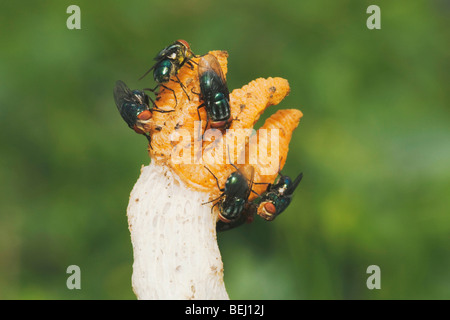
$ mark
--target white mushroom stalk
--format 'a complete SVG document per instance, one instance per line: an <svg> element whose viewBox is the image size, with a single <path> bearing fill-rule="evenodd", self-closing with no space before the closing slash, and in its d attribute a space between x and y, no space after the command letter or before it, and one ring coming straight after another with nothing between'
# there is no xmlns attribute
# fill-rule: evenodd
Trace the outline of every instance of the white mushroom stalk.
<svg viewBox="0 0 450 320"><path fill-rule="evenodd" d="M140 176L131 193L127 213L134 257L132 281L133 289L138 299L229 299L223 280L223 265L216 238L216 218L211 212L211 207L201 204L208 201L209 194L192 190L185 185L168 167L155 164L153 160L150 166L142 167Z"/></svg>

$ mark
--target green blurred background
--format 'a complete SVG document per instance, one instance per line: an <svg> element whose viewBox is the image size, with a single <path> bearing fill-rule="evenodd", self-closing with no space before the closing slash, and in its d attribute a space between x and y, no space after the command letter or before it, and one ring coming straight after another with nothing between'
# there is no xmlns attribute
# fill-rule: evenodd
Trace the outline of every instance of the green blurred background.
<svg viewBox="0 0 450 320"><path fill-rule="evenodd" d="M252 224L218 236L224 262L226 286L231 299L450 299L450 49L450 1L259 1L127 1L2 1L0 8L0 299L136 299L131 289L132 251L126 216L128 197L142 166L149 164L145 139L130 131L115 108L112 92L115 81L121 79L134 89L153 85L151 77L138 81L160 49L179 38L186 39L199 55L215 48L229 51L228 88L238 88L258 77L280 76L289 80L292 92L280 105L269 109L259 123L278 108L298 108L305 114L293 137L284 173L293 176L302 170L305 176L288 210L271 224L258 219ZM66 289L66 268L73 263L81 267L81 290ZM72 3L81 6L81 30L66 29L67 9ZM368 30L366 8L373 3L381 7L381 30ZM381 269L381 290L369 290L366 286L368 265L378 265Z"/></svg>

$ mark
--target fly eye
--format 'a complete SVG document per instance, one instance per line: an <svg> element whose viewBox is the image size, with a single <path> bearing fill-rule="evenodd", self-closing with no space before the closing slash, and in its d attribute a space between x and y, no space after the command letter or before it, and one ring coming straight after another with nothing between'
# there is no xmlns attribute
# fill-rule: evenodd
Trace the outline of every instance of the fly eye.
<svg viewBox="0 0 450 320"><path fill-rule="evenodd" d="M268 202L264 204L264 207L265 211L271 215L275 214L276 212L276 208L273 203L269 202Z"/></svg>
<svg viewBox="0 0 450 320"><path fill-rule="evenodd" d="M139 114L138 117L139 120L148 120L152 117L152 113L148 110L145 110Z"/></svg>
<svg viewBox="0 0 450 320"><path fill-rule="evenodd" d="M182 39L178 39L180 40L175 41L182 44L183 45L189 50L190 48L189 44L187 43L188 42Z"/></svg>

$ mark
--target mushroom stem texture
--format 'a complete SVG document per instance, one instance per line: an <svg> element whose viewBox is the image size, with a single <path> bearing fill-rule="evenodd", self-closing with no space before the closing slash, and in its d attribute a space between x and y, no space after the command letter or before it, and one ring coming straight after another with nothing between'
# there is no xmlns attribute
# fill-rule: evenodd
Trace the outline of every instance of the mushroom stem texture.
<svg viewBox="0 0 450 320"><path fill-rule="evenodd" d="M209 194L188 188L184 184L167 166L158 165L153 160L149 166L142 167L140 176L131 193L127 213L134 257L132 281L133 290L138 299L222 299L229 299L223 280L223 266L216 238L216 218L211 212L210 206L201 204L208 201Z"/></svg>

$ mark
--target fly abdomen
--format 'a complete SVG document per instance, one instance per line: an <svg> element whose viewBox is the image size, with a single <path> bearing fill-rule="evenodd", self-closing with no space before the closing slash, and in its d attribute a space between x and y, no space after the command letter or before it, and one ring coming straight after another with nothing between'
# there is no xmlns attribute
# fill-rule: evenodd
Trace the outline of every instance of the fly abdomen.
<svg viewBox="0 0 450 320"><path fill-rule="evenodd" d="M224 206L222 213L221 211L222 216L228 220L233 220L237 218L242 213L244 208L245 200L241 198L234 198L231 202Z"/></svg>
<svg viewBox="0 0 450 320"><path fill-rule="evenodd" d="M158 83L164 83L169 81L172 74L173 66L171 61L169 60L163 60L155 67L154 76L154 80Z"/></svg>
<svg viewBox="0 0 450 320"><path fill-rule="evenodd" d="M214 107L210 109L210 117L212 121L228 121L231 115L230 108L228 101L227 101L222 93L217 93L215 96Z"/></svg>

